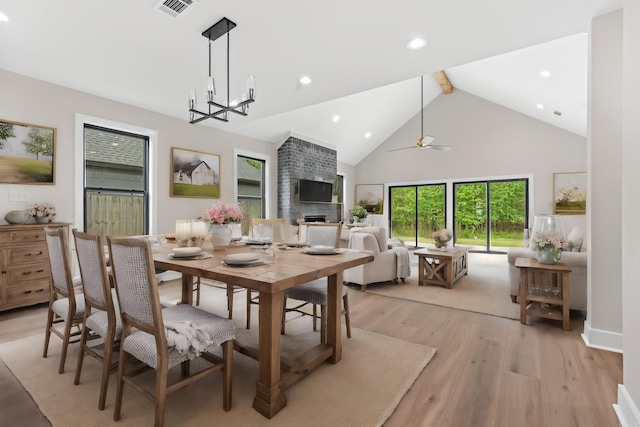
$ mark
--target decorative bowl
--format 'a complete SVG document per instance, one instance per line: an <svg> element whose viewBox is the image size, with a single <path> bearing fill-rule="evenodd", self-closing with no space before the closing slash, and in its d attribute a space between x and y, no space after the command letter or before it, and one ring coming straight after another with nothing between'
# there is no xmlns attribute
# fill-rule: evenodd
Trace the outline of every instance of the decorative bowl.
<svg viewBox="0 0 640 427"><path fill-rule="evenodd" d="M7 223L12 224L23 224L28 222L30 218L28 211L24 210L22 211L12 211L6 214L4 218Z"/></svg>

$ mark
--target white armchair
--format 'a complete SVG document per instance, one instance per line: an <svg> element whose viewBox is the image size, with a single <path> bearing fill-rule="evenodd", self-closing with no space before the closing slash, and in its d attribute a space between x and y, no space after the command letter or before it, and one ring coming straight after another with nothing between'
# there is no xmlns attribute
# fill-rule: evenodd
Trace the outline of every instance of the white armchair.
<svg viewBox="0 0 640 427"><path fill-rule="evenodd" d="M404 283L404 279L410 275L409 260L409 254L407 248L401 247L388 248L386 229L382 227L361 227L352 230L349 241L349 248L354 249L371 251L375 257L372 262L345 270L343 277L345 282L357 284L361 285L361 290L366 292L366 286L371 283L392 281L396 284L399 277Z"/></svg>

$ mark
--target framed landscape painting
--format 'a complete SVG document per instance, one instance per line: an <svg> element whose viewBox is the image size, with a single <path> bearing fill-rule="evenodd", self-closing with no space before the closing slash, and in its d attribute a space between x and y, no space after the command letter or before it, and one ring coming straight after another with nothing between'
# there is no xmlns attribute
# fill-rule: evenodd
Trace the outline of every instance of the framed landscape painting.
<svg viewBox="0 0 640 427"><path fill-rule="evenodd" d="M171 185L171 197L215 198L219 198L220 190L220 155L172 147L171 151L171 168L172 172Z"/></svg>
<svg viewBox="0 0 640 427"><path fill-rule="evenodd" d="M0 183L19 184L54 184L55 172L55 163L54 159L56 139L56 128L9 121L0 119Z"/></svg>
<svg viewBox="0 0 640 427"><path fill-rule="evenodd" d="M382 214L383 210L384 192L384 184L363 184L361 185L356 185L355 194L355 204L359 205L365 208L366 211L371 214Z"/></svg>
<svg viewBox="0 0 640 427"><path fill-rule="evenodd" d="M586 214L587 186L587 174L584 172L579 172L575 173L554 173L554 214Z"/></svg>

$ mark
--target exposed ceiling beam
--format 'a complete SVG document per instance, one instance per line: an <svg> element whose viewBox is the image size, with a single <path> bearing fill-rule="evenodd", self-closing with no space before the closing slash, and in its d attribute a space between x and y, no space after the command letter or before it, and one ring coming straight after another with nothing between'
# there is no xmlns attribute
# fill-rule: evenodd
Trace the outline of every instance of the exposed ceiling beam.
<svg viewBox="0 0 640 427"><path fill-rule="evenodd" d="M440 70L433 73L434 78L435 78L438 83L442 88L443 92L446 94L451 94L453 91L453 87L446 74L444 70Z"/></svg>

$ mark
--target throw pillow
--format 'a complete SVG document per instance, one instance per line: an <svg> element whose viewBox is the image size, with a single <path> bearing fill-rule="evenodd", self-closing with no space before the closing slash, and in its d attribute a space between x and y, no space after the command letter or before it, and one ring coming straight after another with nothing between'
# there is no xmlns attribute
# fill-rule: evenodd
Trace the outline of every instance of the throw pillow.
<svg viewBox="0 0 640 427"><path fill-rule="evenodd" d="M571 251L574 252L580 252L583 242L584 236L584 232L580 226L575 226L568 235L567 240L573 243Z"/></svg>

